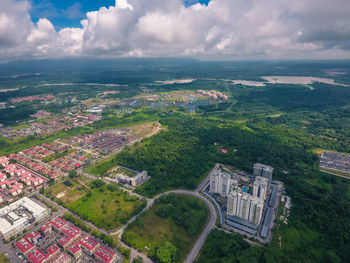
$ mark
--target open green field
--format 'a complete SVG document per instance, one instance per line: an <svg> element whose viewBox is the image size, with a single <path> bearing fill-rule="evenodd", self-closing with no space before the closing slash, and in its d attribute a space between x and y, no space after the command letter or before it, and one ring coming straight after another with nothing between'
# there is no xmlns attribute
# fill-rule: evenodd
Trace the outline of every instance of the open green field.
<svg viewBox="0 0 350 263"><path fill-rule="evenodd" d="M63 204L64 205L69 205L83 196L88 192L88 182L86 178L82 177L78 178L76 178L64 180L50 187L45 190L45 193L47 196L55 198L56 200L60 200ZM68 181L73 184L70 186L66 186L63 182Z"/></svg>
<svg viewBox="0 0 350 263"><path fill-rule="evenodd" d="M25 129L31 127L26 123L23 123L16 125L12 127L13 129L18 130Z"/></svg>
<svg viewBox="0 0 350 263"><path fill-rule="evenodd" d="M6 258L5 254L0 254L0 263L10 263L10 261Z"/></svg>
<svg viewBox="0 0 350 263"><path fill-rule="evenodd" d="M200 200L194 197L185 195L178 195L170 194L169 196L161 197L146 213L142 215L135 221L129 225L123 235L122 239L128 244L146 253L150 256L155 259L157 250L161 245L168 241L174 245L177 249L177 257L176 262L182 262L191 249L207 220L208 216L208 211L204 203ZM149 251L144 247L148 247L151 251Z"/></svg>
<svg viewBox="0 0 350 263"><path fill-rule="evenodd" d="M135 173L121 167L118 167L115 172L112 173L116 174L118 173L126 175L127 176L131 177L135 176Z"/></svg>
<svg viewBox="0 0 350 263"><path fill-rule="evenodd" d="M117 154L116 154L107 158L100 162L87 168L85 171L93 175L97 176L104 175L107 171L111 169L115 166L117 166L117 162L116 158Z"/></svg>
<svg viewBox="0 0 350 263"><path fill-rule="evenodd" d="M91 188L87 194L74 202L68 205L69 209L83 218L90 221L98 227L110 230L114 230L126 223L129 218L141 211L146 204L145 200L140 200L138 197L129 195L128 193L120 189L115 185L112 187L104 185L96 188Z"/></svg>

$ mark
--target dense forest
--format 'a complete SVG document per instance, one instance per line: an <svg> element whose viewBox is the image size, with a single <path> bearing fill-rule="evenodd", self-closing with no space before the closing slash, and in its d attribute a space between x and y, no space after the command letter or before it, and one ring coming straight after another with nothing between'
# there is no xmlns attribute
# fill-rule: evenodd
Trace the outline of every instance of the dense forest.
<svg viewBox="0 0 350 263"><path fill-rule="evenodd" d="M267 123L253 122L246 124L235 124L196 118L179 119L175 118L163 119L163 124L168 126L169 131L161 133L121 153L117 158L118 163L137 169L146 169L152 177L150 181L136 190L140 193L150 196L170 188L193 188L212 166L215 162L233 165L243 170L251 171L253 163L257 161L271 165L275 168L274 178L284 182L288 193L292 198L293 202L292 212L287 230L283 232L288 239L280 251L276 248L276 261L283 262L302 261L301 256L308 258L314 258L316 262L329 262L330 257L339 262L346 262L349 257L350 245L350 200L348 192L349 183L346 179L342 179L318 172L318 157L309 150L317 146L317 140L308 140L308 138L297 138L302 134L296 133L290 136L280 128L275 129ZM219 153L219 147L223 147L228 150L227 154ZM303 246L290 245L303 240ZM319 144L324 146L328 142L320 140ZM269 262L263 259L257 259L257 262ZM295 231L294 236L290 233L291 229ZM292 246L293 252L288 251Z"/></svg>

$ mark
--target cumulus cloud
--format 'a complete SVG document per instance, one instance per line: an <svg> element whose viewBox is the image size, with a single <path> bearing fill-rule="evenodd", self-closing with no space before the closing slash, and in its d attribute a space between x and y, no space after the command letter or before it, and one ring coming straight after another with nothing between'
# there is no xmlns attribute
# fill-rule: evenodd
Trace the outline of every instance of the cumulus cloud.
<svg viewBox="0 0 350 263"><path fill-rule="evenodd" d="M13 2L12 0L1 0L0 3L0 48L6 48L20 44L27 36L32 28L32 24L30 16L28 12L30 7L29 3L25 1L17 1Z"/></svg>
<svg viewBox="0 0 350 263"><path fill-rule="evenodd" d="M104 56L108 57L186 56L214 58L245 58L249 59L278 58L350 58L350 17L347 13L350 9L350 0L293 0L211 0L208 5L194 4L186 7L181 0L116 0L115 5L110 7L102 7L96 11L87 12L79 28L66 28L56 31L48 19L42 18L35 24L30 20L30 4L24 0L0 0L0 56L5 58L16 56L52 57L63 56Z"/></svg>

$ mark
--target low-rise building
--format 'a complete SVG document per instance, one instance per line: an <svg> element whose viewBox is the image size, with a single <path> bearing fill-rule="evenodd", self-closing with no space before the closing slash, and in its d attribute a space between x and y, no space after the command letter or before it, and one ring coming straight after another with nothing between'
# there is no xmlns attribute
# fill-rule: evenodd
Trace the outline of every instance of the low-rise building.
<svg viewBox="0 0 350 263"><path fill-rule="evenodd" d="M90 262L114 263L119 261L119 257L117 253L103 246L97 241L86 235L82 235L82 231L78 228L68 223L60 217L56 217L41 227L39 232L33 232L14 244L18 252L24 256L26 261L32 263L59 263L82 262L87 259Z"/></svg>
<svg viewBox="0 0 350 263"><path fill-rule="evenodd" d="M71 263L72 261L71 257L69 257L66 253L62 253L51 263Z"/></svg>
<svg viewBox="0 0 350 263"><path fill-rule="evenodd" d="M80 246L79 245L80 242L78 242L78 243L69 248L68 252L75 258L73 259L77 259L80 258L82 254L82 250Z"/></svg>
<svg viewBox="0 0 350 263"><path fill-rule="evenodd" d="M95 252L94 256L100 261L104 263L113 263L118 261L119 259L116 253L113 252L107 249L106 247L102 246Z"/></svg>
<svg viewBox="0 0 350 263"><path fill-rule="evenodd" d="M1 156L0 159L0 165L2 165L4 167L8 165L9 165L10 158L9 160L9 158L5 156Z"/></svg>
<svg viewBox="0 0 350 263"><path fill-rule="evenodd" d="M96 251L100 246L100 244L89 237L85 237L79 242L79 246L87 253L90 255L94 254Z"/></svg>
<svg viewBox="0 0 350 263"><path fill-rule="evenodd" d="M75 242L81 238L81 233L80 229L70 225L66 225L61 231L64 235L59 241L58 239L58 244L65 250L66 250Z"/></svg>
<svg viewBox="0 0 350 263"><path fill-rule="evenodd" d="M34 250L36 248L34 244L31 242L26 238L26 237L22 239L15 243L16 248L20 251L19 252L26 256L28 254Z"/></svg>
<svg viewBox="0 0 350 263"><path fill-rule="evenodd" d="M148 176L147 171L143 171L141 172L137 172L137 174L135 176L131 177L128 176L123 174L117 174L116 177L120 183L126 183L134 187L140 186L148 180L150 179L150 176Z"/></svg>
<svg viewBox="0 0 350 263"><path fill-rule="evenodd" d="M3 235L4 239L8 239L13 236L27 228L29 224L34 222L40 220L48 215L48 210L26 197L25 197L1 209L0 210L0 233Z"/></svg>

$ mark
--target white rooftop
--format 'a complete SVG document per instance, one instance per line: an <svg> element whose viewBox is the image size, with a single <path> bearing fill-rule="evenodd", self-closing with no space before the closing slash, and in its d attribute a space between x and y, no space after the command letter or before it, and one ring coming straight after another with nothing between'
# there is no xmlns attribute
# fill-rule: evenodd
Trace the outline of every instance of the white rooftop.
<svg viewBox="0 0 350 263"><path fill-rule="evenodd" d="M18 220L19 219L19 215L18 217L14 212L10 212L9 214L8 212L8 216L14 221Z"/></svg>
<svg viewBox="0 0 350 263"><path fill-rule="evenodd" d="M35 218L40 215L44 213L47 209L39 205L27 197L23 197L25 198L20 199L13 203L1 209L0 210L0 233L4 235L9 232L24 224L28 221L27 215L25 213L22 217L18 215L13 211L21 207L27 209L33 216ZM3 217L7 215L12 221L12 225L7 219Z"/></svg>

